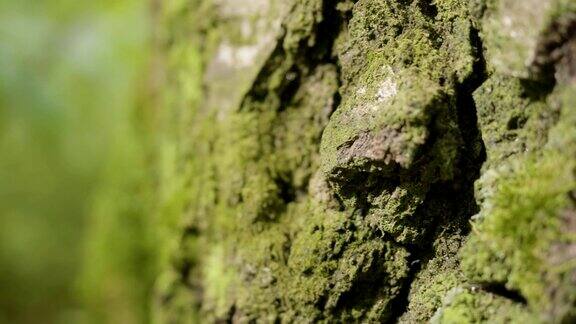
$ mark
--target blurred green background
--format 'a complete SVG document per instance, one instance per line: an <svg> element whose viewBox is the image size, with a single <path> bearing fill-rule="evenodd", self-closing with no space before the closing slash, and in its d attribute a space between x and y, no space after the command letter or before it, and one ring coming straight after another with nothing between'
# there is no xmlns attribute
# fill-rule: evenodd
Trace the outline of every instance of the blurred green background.
<svg viewBox="0 0 576 324"><path fill-rule="evenodd" d="M149 233L148 215L152 206L146 205L151 192L147 177L145 114L150 53L149 2L136 0L110 0L88 1L66 0L0 0L0 323L142 323L148 320L147 306L155 270L155 233Z"/></svg>

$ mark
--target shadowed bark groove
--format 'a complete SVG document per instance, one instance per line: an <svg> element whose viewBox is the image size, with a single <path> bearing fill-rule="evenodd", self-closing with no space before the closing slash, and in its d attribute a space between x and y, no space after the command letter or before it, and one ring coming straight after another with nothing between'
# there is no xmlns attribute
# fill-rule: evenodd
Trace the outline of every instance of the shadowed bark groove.
<svg viewBox="0 0 576 324"><path fill-rule="evenodd" d="M427 210L439 202L451 203L448 217L437 218L438 223L432 225L436 227L424 241L433 242L442 234L441 230L453 226L457 227L463 235L467 235L470 230L469 221L473 215L477 214L479 209L474 196L474 184L480 176L480 169L486 158L485 146L479 129L476 105L473 98L473 93L487 80L486 63L483 53L483 47L477 30L471 28L470 37L474 50L475 63L472 74L461 84L457 86L456 103L458 110L458 124L463 140L459 155L460 159L458 166L459 172L457 177L453 181L437 185L430 190L422 209ZM408 310L410 289L418 273L429 259L434 257L432 246L416 246L409 249L411 253L410 263L411 267L408 281L399 297L395 300L394 315L390 322L395 324ZM493 288L494 293L501 291Z"/></svg>

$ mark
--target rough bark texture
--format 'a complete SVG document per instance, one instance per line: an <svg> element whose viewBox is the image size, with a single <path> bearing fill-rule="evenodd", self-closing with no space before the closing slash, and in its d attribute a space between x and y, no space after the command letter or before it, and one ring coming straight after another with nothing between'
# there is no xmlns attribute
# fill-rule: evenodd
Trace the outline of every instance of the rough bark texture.
<svg viewBox="0 0 576 324"><path fill-rule="evenodd" d="M576 2L570 0L175 0L159 2L159 42L165 79L157 120L164 131L158 147L160 214L174 223L164 249L169 254L155 290L154 318L164 323L212 322L431 322L450 323L479 322L574 322L576 316Z"/></svg>

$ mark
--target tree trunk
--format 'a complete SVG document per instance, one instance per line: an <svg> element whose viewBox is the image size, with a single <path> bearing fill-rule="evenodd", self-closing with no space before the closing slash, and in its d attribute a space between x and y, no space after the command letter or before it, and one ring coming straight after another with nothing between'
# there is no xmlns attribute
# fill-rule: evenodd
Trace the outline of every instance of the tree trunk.
<svg viewBox="0 0 576 324"><path fill-rule="evenodd" d="M576 2L571 0L192 0L162 2L159 6L157 44L165 82L160 90L161 104L154 117L162 131L158 148L158 208L162 219L174 224L162 251L168 255L155 289L154 320L167 323L210 322L440 322L444 323L546 321L576 321L576 56Z"/></svg>

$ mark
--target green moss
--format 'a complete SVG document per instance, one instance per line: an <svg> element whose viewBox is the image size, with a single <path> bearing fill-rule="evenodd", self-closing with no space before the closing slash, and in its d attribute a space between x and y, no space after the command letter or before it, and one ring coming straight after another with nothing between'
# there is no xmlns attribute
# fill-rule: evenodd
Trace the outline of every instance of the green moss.
<svg viewBox="0 0 576 324"><path fill-rule="evenodd" d="M155 298L152 307L152 314L151 323L170 323L175 322L189 324L197 323L199 318L197 306L197 301L194 295L186 286L182 285L180 274L174 271L165 271L159 275L156 281L155 290L162 293L162 298Z"/></svg>
<svg viewBox="0 0 576 324"><path fill-rule="evenodd" d="M523 307L503 298L484 292L475 292L461 288L456 288L447 295L443 305L435 315L431 321L433 323L443 323L447 324L452 323L512 323L537 323L539 322L527 311Z"/></svg>
<svg viewBox="0 0 576 324"><path fill-rule="evenodd" d="M342 103L332 117L323 135L321 147L322 168L337 193L347 206L356 207L360 206L375 207L368 220L383 232L394 235L395 240L406 243L417 243L424 235L423 221L414 215L433 183L453 180L462 140L458 124L456 97L459 87L472 73L475 57L471 39L472 27L467 7L456 1L438 1L431 5L417 0L412 4L389 1L359 1L354 6L349 24L348 37L338 41L339 58L342 64Z"/></svg>
<svg viewBox="0 0 576 324"><path fill-rule="evenodd" d="M283 47L288 51L293 51L301 46L313 47L316 42L315 28L324 20L323 13L323 0L302 0L295 6L286 20L285 25L287 34L283 42Z"/></svg>
<svg viewBox="0 0 576 324"><path fill-rule="evenodd" d="M458 253L462 244L463 237L458 230L450 229L452 225L446 226L441 226L439 230L441 233L432 245L432 252L417 261L421 264L421 269L416 275L412 283L408 298L408 306L406 311L399 319L399 323L419 323L429 321L435 313L442 305L447 295L456 287L464 286L466 283L466 279L459 268L460 267Z"/></svg>
<svg viewBox="0 0 576 324"><path fill-rule="evenodd" d="M332 314L332 318L344 321L359 320L385 320L389 315L391 302L399 292L399 286L408 274L407 251L393 243L383 241L372 233L358 215L318 210L313 220L302 229L302 234L297 237L292 246L292 252L288 261L288 267L297 274L288 286L289 304L294 305L294 309L308 309L316 311L317 301L323 300L324 314L320 313L313 317L307 317L300 313L296 313L296 318L320 318Z"/></svg>
<svg viewBox="0 0 576 324"><path fill-rule="evenodd" d="M554 313L550 305L567 305L572 294L559 283L570 283L569 269L554 275L545 254L559 236L566 251L571 243L560 229L558 211L567 206L566 192L572 189L573 158L553 147L573 147L569 138L554 133L570 132L571 115L558 107L573 105L573 96L532 90L526 82L494 72L470 102L471 80L481 79L473 34L484 8L481 0L470 4L458 0L416 1L341 1L339 5L317 0L297 0L277 7L265 1L244 1L241 14L232 1L220 1L218 6L202 5L212 25L188 26L188 33L173 33L174 45L166 45L170 70L167 96L166 129L174 123L180 127L167 133L160 183L165 217L176 219L172 226L180 236L173 242L166 284L159 284L159 297L171 318L193 314L209 321L318 322L380 322L390 320L406 305L405 321L428 321L436 311L436 319L467 322L526 318L528 311ZM466 277L458 271L460 246L468 233L467 219L476 209L471 192L482 144L469 136L474 131L473 103L477 105L479 121L488 156L477 192L481 209L472 237L462 255ZM525 295L528 307L485 292L458 290L470 286L468 282L502 284ZM339 25L341 30L333 48L322 32L324 27ZM243 27L254 31L253 38L242 34ZM252 9L269 8L269 17ZM552 296L547 287L554 287L559 294Z"/></svg>
<svg viewBox="0 0 576 324"><path fill-rule="evenodd" d="M557 120L557 113L547 105L543 98L545 94L537 92L528 87L520 80L495 73L473 94L477 106L478 118L482 131L482 136L487 151L488 159L483 169L495 168L509 158L525 152L538 150L546 143L548 131Z"/></svg>
<svg viewBox="0 0 576 324"><path fill-rule="evenodd" d="M212 247L204 251L190 251L180 241L174 253L182 256L179 261L202 271L192 271L184 278L177 279L174 285L179 288L185 285L197 286L204 291L201 302L197 299L189 305L205 318L214 321L227 319L233 315L239 320L261 318L264 313L268 314L265 318L271 321L279 317L290 298L289 289L279 290L298 281L298 275L286 269L292 243L302 224L313 212L309 209L308 184L318 165L317 143L331 113L338 84L336 68L330 64L324 64L301 70L290 57L297 54L301 40L308 37L322 18L318 1L304 2L294 8L286 22L292 33L284 38L286 50L269 52L265 43L260 50L270 57L261 65L251 64L247 70L220 60L219 56L232 51L233 58L243 50L259 48L259 38L229 40L228 28L238 28L240 24L253 24L236 17L211 30L206 36L208 57L213 61L205 63L204 105L187 120L194 155L185 157L193 176L184 179L189 196L189 204L184 211L187 216L184 231L185 237L198 236L201 244ZM298 294L307 296L298 302L305 309L312 309L321 297L302 286L293 286ZM285 103L279 99L288 86L287 80L294 77L294 91ZM266 20L276 18L263 16L252 25L261 29L263 24L277 24ZM247 76L259 69L270 70L272 74ZM177 92L187 92L178 80ZM328 280L333 274L326 272L322 277ZM240 100L229 100L237 95L245 96ZM239 311L235 314L230 313L234 307ZM179 273L186 272L174 266ZM238 90L245 87L250 91Z"/></svg>
<svg viewBox="0 0 576 324"><path fill-rule="evenodd" d="M419 290L415 291L410 299L410 305L407 313L404 314L400 320L401 323L407 323L426 322L432 317L436 310L442 306L442 300L449 291L460 284L462 282L458 278L458 274L452 270L451 272L443 272L439 269L436 270L441 272L427 274L427 280L415 284L415 288Z"/></svg>
<svg viewBox="0 0 576 324"><path fill-rule="evenodd" d="M549 259L556 244L572 242L571 234L563 234L563 210L571 206L568 193L576 187L573 174L575 167L573 161L566 161L562 155L552 151L539 158L532 157L514 165L515 172L511 175L501 177L495 193L491 200L491 207L482 221L475 226L475 234L463 252L463 268L473 282L501 282L511 289L518 289L528 301L532 308L541 313L552 308L552 291L561 290L572 288L564 286L561 273L557 273ZM572 302L555 300L555 302Z"/></svg>
<svg viewBox="0 0 576 324"><path fill-rule="evenodd" d="M232 306L233 298L233 292L232 288L240 275L236 273L236 268L230 267L224 245L213 245L208 253L206 253L206 257L202 265L201 274L202 278L207 284L203 285L203 290L205 295L202 307L204 311L209 310L214 318L221 318L226 317L229 310Z"/></svg>
<svg viewBox="0 0 576 324"><path fill-rule="evenodd" d="M323 136L322 150L325 172L329 173L336 168L353 168L356 164L361 170L363 165L373 160L381 160L386 164L396 163L405 168L409 168L416 158L417 153L429 136L428 126L434 109L441 109L442 95L438 86L425 78L404 71L400 76L387 66L385 61L374 59L367 68L367 71L359 76L359 83L350 95L346 96L341 106L335 113ZM354 152L354 141L364 133L382 134L373 136L372 143L367 143L355 149L362 152ZM348 152L343 152L345 147L349 147Z"/></svg>
<svg viewBox="0 0 576 324"><path fill-rule="evenodd" d="M526 298L529 312L533 313L534 321L554 322L571 321L573 317L574 293L570 279L574 272L573 267L564 259L565 249L573 244L573 229L568 225L573 204L569 196L575 187L573 159L576 135L573 129L574 115L569 107L574 105L573 95L568 95L570 86L557 85L554 89L528 67L505 60L504 55L515 53L513 59L522 59L519 49L513 49L514 43L502 43L505 48L504 54L497 52L503 49L493 43L499 40L493 35L509 33L511 27L488 31L498 19L493 10L498 7L502 10L511 4L506 1L489 3L487 20L484 31L490 61L489 70L494 70L491 76L474 95L478 110L478 116L487 152L487 161L483 167L483 175L476 184L481 210L475 221L472 235L462 254L462 267L470 281L484 285L499 285ZM525 24L531 17L525 13L537 7L523 5L521 9L508 14L517 16L509 19L526 19ZM501 74L523 75L540 81L536 83ZM533 22L533 28L545 28ZM530 33L530 28L522 28L523 32ZM538 11L539 18L548 19ZM559 72L566 66L557 65ZM532 40L541 40L542 34ZM565 76L557 82L564 82ZM531 44L525 41L522 46Z"/></svg>

